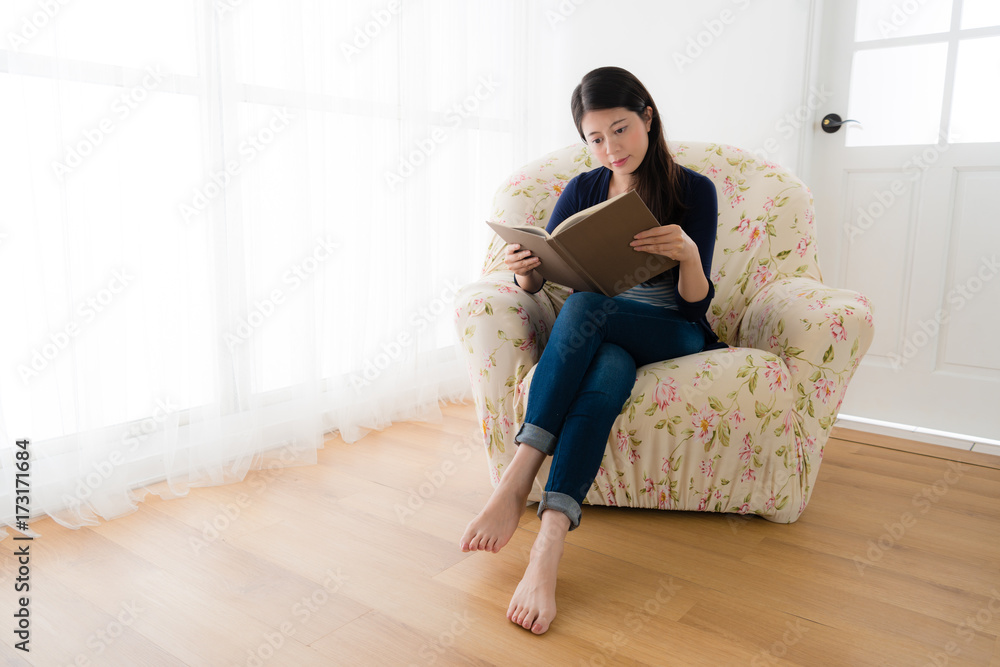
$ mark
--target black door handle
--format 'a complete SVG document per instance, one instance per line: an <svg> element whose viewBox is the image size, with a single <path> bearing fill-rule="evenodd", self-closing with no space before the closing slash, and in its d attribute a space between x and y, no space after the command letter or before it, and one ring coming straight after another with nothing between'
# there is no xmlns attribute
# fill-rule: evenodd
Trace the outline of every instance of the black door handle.
<svg viewBox="0 0 1000 667"><path fill-rule="evenodd" d="M831 113L823 117L821 127L825 133L833 133L839 130L841 125L848 123L860 123L856 120L842 120L838 114L834 113Z"/></svg>

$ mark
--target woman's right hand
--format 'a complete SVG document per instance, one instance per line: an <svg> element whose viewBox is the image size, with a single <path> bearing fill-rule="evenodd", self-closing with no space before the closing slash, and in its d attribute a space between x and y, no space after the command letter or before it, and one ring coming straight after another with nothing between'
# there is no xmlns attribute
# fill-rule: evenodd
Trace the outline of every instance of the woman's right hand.
<svg viewBox="0 0 1000 667"><path fill-rule="evenodd" d="M524 277L529 277L536 268L540 265L540 261L537 257L533 256L530 250L520 250L521 246L518 244L511 244L507 246L505 259L504 260L509 270L513 271L516 275Z"/></svg>

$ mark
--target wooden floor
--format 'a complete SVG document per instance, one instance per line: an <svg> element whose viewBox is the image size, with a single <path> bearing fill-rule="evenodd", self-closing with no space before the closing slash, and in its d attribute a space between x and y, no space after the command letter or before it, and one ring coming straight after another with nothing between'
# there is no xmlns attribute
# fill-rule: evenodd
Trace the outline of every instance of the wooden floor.
<svg viewBox="0 0 1000 667"><path fill-rule="evenodd" d="M1000 458L923 444L917 454L882 445L830 439L812 500L799 521L785 526L754 517L585 506L582 528L569 534L557 590L558 613L549 633L538 637L506 620L504 615L539 524L532 504L509 545L498 554L460 552L458 538L492 491L472 405L446 405L444 423L400 423L351 445L331 437L315 466L251 473L242 484L194 489L184 498L163 501L151 493L132 515L74 532L47 518L31 525L42 536L31 543L31 654L14 651L13 622L16 541L0 541L0 650L11 665L750 665L1000 665Z"/></svg>

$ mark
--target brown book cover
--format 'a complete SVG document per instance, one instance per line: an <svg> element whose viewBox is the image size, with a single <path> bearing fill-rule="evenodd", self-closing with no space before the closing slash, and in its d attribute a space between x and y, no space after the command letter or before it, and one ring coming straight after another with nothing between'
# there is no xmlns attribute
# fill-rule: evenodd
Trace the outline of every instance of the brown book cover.
<svg viewBox="0 0 1000 667"><path fill-rule="evenodd" d="M541 260L536 270L546 279L579 291L597 292L613 297L676 266L678 262L665 256L636 251L630 244L637 233L660 225L636 191L630 190L570 216L557 226L551 235L543 228L524 225L510 226L488 221L488 225L508 244L518 244Z"/></svg>

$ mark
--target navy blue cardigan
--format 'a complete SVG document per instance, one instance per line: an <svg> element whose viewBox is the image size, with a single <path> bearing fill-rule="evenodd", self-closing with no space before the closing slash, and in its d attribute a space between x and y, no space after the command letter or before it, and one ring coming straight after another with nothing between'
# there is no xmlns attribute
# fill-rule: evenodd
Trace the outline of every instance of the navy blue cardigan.
<svg viewBox="0 0 1000 667"><path fill-rule="evenodd" d="M687 211L681 225L685 232L697 245L709 288L705 298L697 302L687 302L678 292L680 265L669 270L674 274L674 300L681 315L686 319L698 323L705 337L705 350L729 348L727 344L720 341L708 322L706 315L715 291L710 275L718 222L718 206L717 191L711 179L681 165L681 172L685 177L685 201L691 208ZM612 174L610 169L603 166L577 175L568 182L556 203L546 229L551 234L560 223L577 212L606 200ZM546 281L543 277L541 290Z"/></svg>

